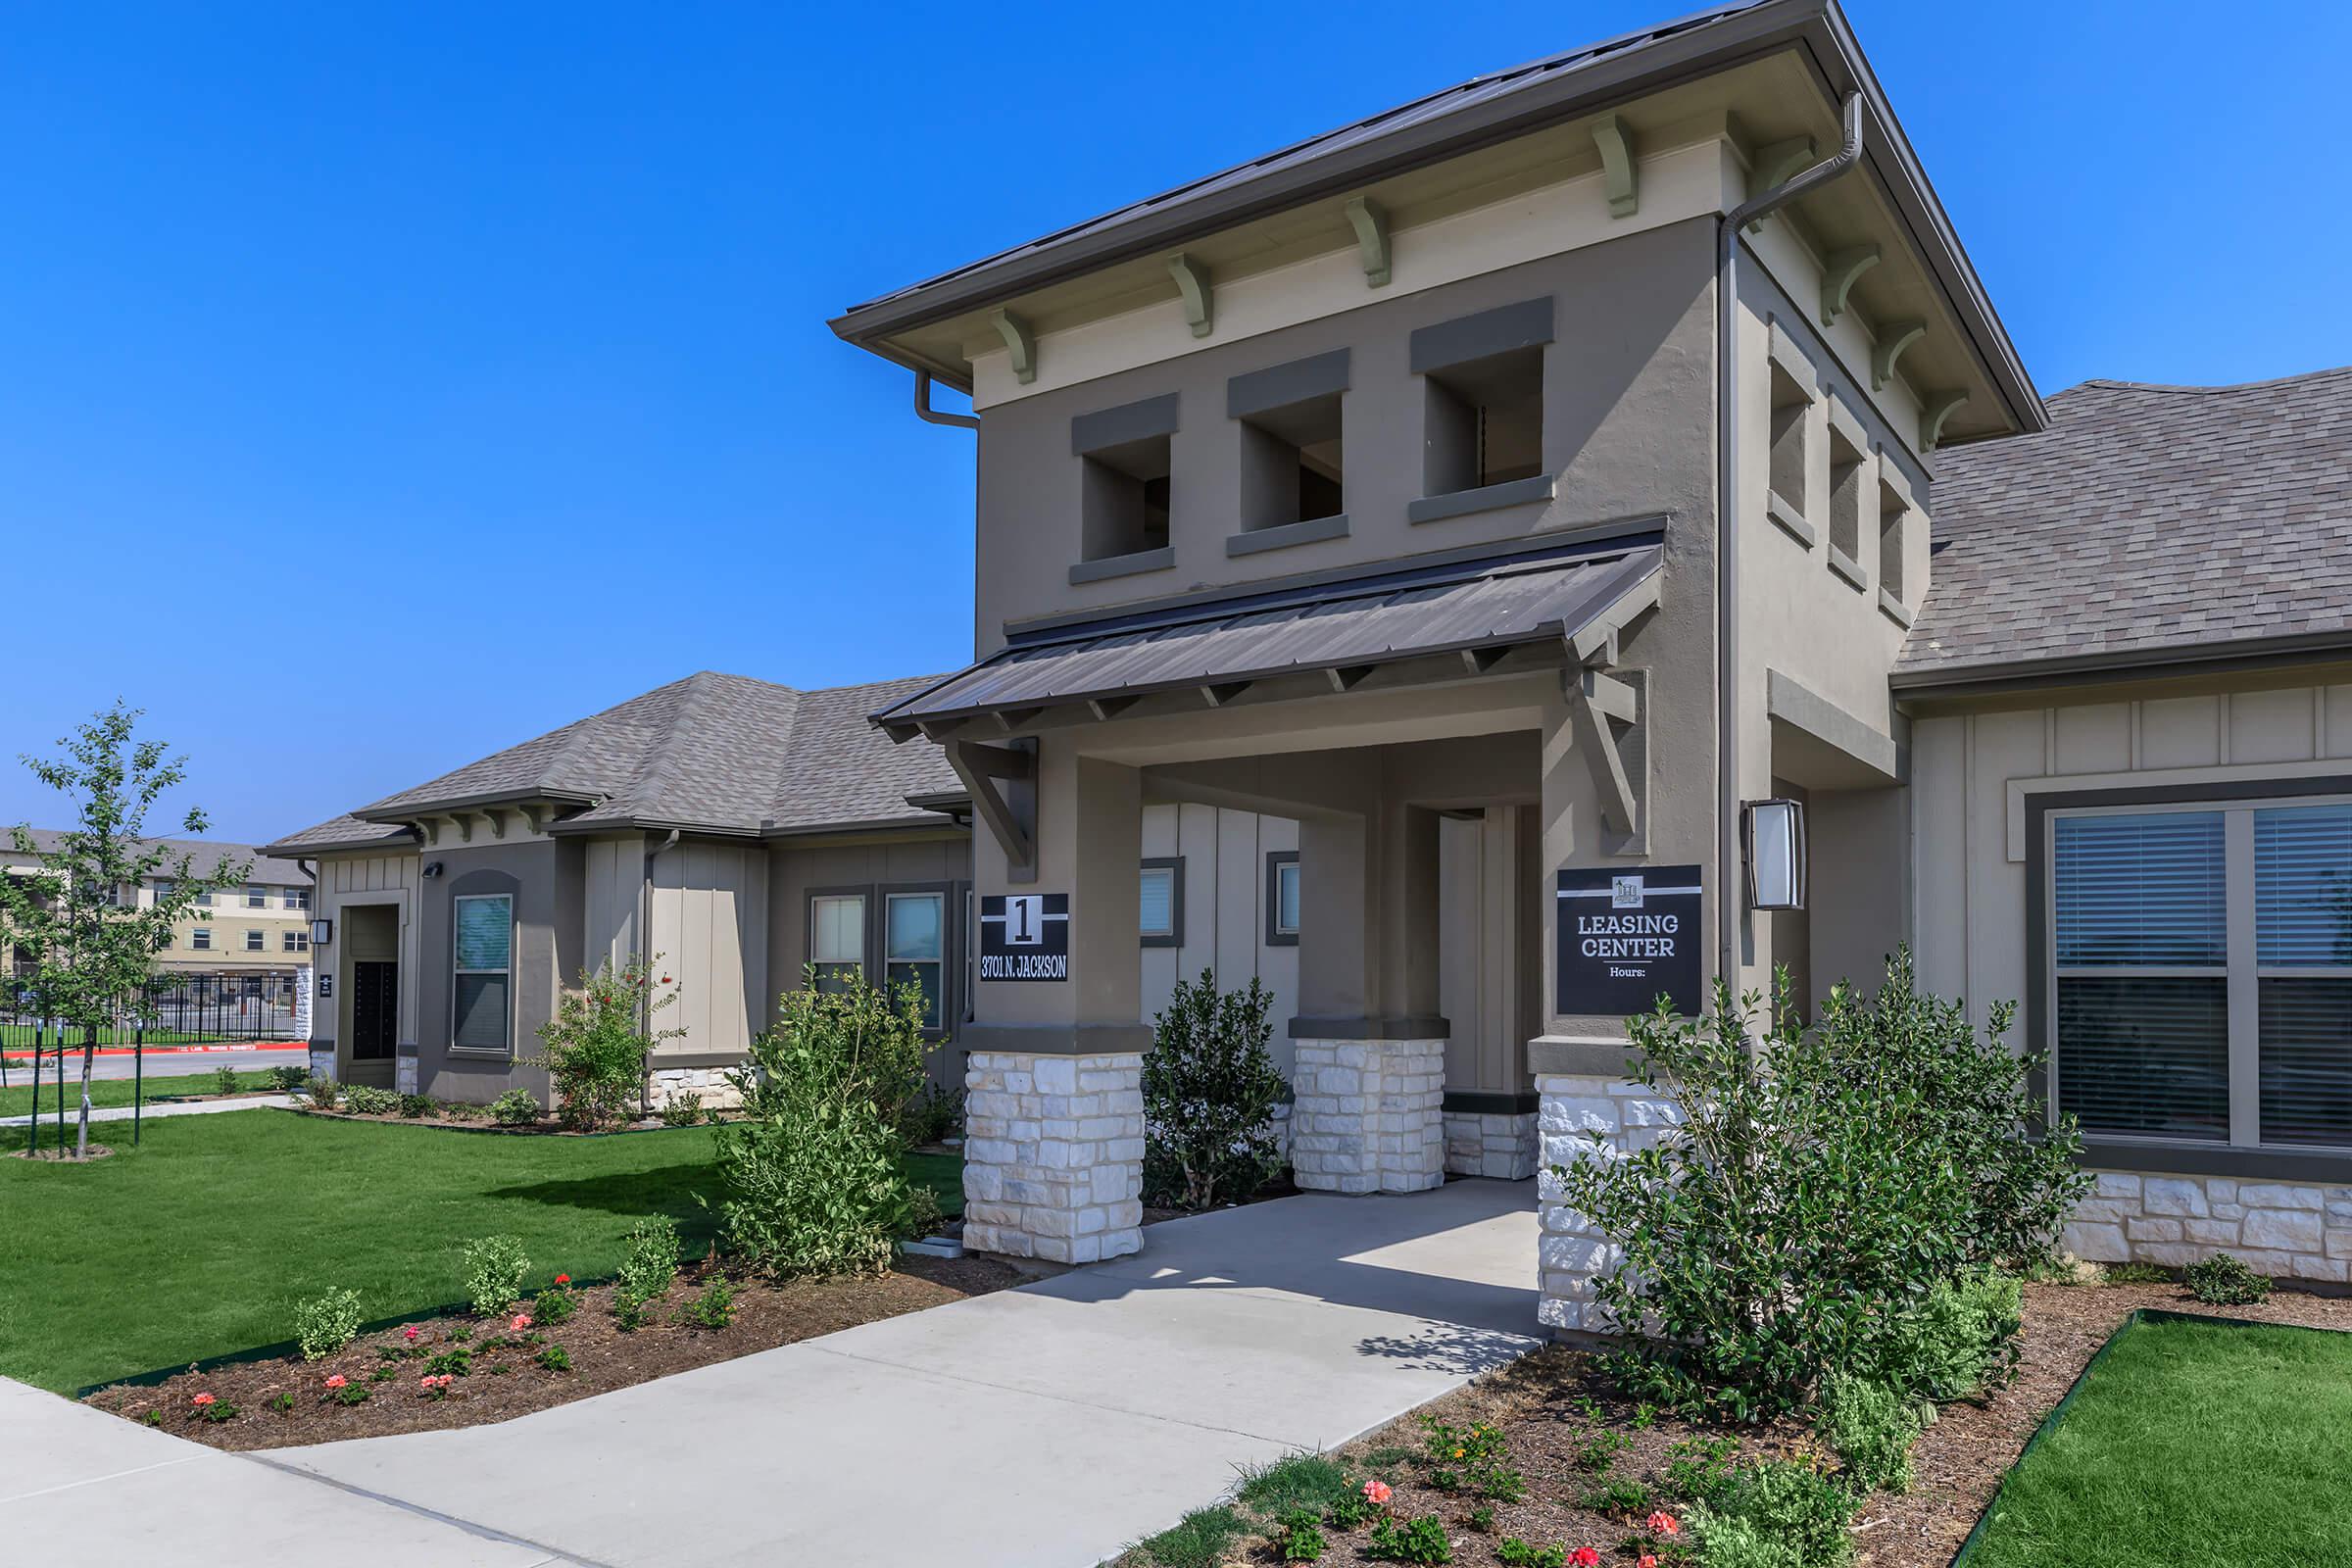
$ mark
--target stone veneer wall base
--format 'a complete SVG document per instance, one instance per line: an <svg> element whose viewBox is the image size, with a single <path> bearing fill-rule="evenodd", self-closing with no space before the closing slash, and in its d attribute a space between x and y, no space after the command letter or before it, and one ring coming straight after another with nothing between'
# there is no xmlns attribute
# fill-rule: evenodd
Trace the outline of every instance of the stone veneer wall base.
<svg viewBox="0 0 2352 1568"><path fill-rule="evenodd" d="M1303 1190L1355 1194L1419 1192L1444 1184L1446 1138L1443 1118L1444 1040L1297 1039L1293 1076L1295 1102L1290 1124L1290 1149L1295 1181Z"/></svg>
<svg viewBox="0 0 2352 1568"><path fill-rule="evenodd" d="M699 1096L701 1105L707 1109L736 1109L742 1106L742 1095L729 1076L734 1069L726 1067L657 1067L650 1073L647 1105L649 1111L658 1112L669 1106L682 1096L690 1093Z"/></svg>
<svg viewBox="0 0 2352 1568"><path fill-rule="evenodd" d="M1447 1110L1442 1114L1446 1147L1444 1171L1448 1174L1511 1181L1524 1180L1536 1175L1540 1162L1539 1115L1535 1112L1507 1113Z"/></svg>
<svg viewBox="0 0 2352 1568"><path fill-rule="evenodd" d="M1566 1336L1606 1335L1614 1330L1593 1300L1593 1282L1617 1267L1619 1251L1582 1213L1565 1202L1552 1167L1573 1165L1581 1154L1592 1153L1603 1159L1619 1159L1655 1145L1683 1123L1682 1109L1670 1096L1642 1084L1615 1077L1546 1074L1538 1077L1542 1170L1538 1174L1540 1322Z"/></svg>
<svg viewBox="0 0 2352 1568"><path fill-rule="evenodd" d="M336 1079L336 1066L337 1053L331 1042L323 1047L313 1045L309 1052L309 1070L311 1075L332 1081Z"/></svg>
<svg viewBox="0 0 2352 1568"><path fill-rule="evenodd" d="M2343 1285L2352 1269L2352 1187L2301 1183L2099 1170L2092 1193L2080 1203L2062 1238L2067 1249L2083 1260L2104 1263L2140 1262L2180 1268L2221 1251L2230 1251L2258 1271L2276 1278Z"/></svg>
<svg viewBox="0 0 2352 1568"><path fill-rule="evenodd" d="M965 1250L1081 1264L1140 1251L1144 1142L1141 1053L1065 1055L973 1050L967 1059L964 1159Z"/></svg>

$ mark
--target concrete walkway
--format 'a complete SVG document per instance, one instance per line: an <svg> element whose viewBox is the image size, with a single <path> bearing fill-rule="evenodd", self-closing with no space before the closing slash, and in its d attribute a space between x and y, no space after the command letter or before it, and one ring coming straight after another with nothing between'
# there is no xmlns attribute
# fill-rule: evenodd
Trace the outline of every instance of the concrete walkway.
<svg viewBox="0 0 2352 1568"><path fill-rule="evenodd" d="M256 1108L286 1107L299 1102L292 1095L269 1094L193 1102L151 1103L144 1107L144 1119L191 1115L213 1114ZM132 1120L134 1106L93 1108L90 1113L91 1124ZM78 1102L70 1094L64 1123L70 1139L79 1117ZM35 1118L22 1115L0 1118L0 1127L24 1127ZM40 1113L44 1134L59 1121L54 1108Z"/></svg>
<svg viewBox="0 0 2352 1568"><path fill-rule="evenodd" d="M277 1450L262 1468L272 1486L309 1475L341 1488L319 1509L397 1504L425 1522L468 1532L466 1551L538 1550L540 1558L418 1554L416 1562L559 1560L602 1565L952 1562L976 1568L1087 1568L1227 1491L1241 1467L1344 1442L1534 1347L1536 1231L1532 1185L1466 1181L1409 1198L1300 1197L1149 1228L1142 1255L705 1368L488 1427ZM76 1515L126 1544L149 1502L120 1482L104 1482ZM285 1562L233 1534L214 1560L176 1512L165 1523L177 1561ZM239 1489L216 1472L206 1494L224 1505ZM308 1540L311 1554L353 1539L340 1529ZM16 1445L0 1424L0 1454Z"/></svg>

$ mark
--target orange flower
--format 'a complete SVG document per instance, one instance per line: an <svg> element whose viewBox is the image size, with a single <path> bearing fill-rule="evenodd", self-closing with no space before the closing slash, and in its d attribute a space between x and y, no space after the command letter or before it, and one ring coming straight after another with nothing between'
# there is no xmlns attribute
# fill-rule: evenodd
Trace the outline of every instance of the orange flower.
<svg viewBox="0 0 2352 1568"><path fill-rule="evenodd" d="M1388 1484L1376 1479L1365 1483L1362 1490L1366 1498L1376 1505L1386 1506L1390 1501L1394 1493Z"/></svg>
<svg viewBox="0 0 2352 1568"><path fill-rule="evenodd" d="M347 1384L347 1380L343 1375L335 1374L328 1377L323 1385L330 1390L338 1390L344 1388Z"/></svg>
<svg viewBox="0 0 2352 1568"><path fill-rule="evenodd" d="M1638 1560L1637 1568L1658 1568L1659 1560L1655 1553L1643 1552Z"/></svg>
<svg viewBox="0 0 2352 1568"><path fill-rule="evenodd" d="M210 1393L200 1393L192 1396L192 1403L198 1407L210 1406L216 1402L216 1396Z"/></svg>
<svg viewBox="0 0 2352 1568"><path fill-rule="evenodd" d="M1646 1521L1647 1527L1653 1532L1661 1536L1671 1538L1679 1534L1680 1526L1675 1517L1663 1510L1653 1511Z"/></svg>

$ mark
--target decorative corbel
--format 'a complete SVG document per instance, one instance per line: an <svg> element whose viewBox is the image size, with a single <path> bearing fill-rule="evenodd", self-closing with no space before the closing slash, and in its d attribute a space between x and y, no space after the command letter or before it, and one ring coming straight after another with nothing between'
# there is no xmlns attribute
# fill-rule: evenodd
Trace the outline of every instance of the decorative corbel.
<svg viewBox="0 0 2352 1568"><path fill-rule="evenodd" d="M1167 264L1181 296L1187 320L1195 337L1209 336L1213 328L1213 296L1208 270L1184 252L1169 257Z"/></svg>
<svg viewBox="0 0 2352 1568"><path fill-rule="evenodd" d="M498 808L487 808L482 813L493 839L502 840L506 837L506 812Z"/></svg>
<svg viewBox="0 0 2352 1568"><path fill-rule="evenodd" d="M1825 261L1821 288L1821 320L1825 327L1831 325L1846 308L1850 292L1859 276L1882 260L1881 247L1874 243L1836 251Z"/></svg>
<svg viewBox="0 0 2352 1568"><path fill-rule="evenodd" d="M1638 179L1632 135L1621 117L1610 114L1598 121L1592 128L1592 136L1601 160L1609 213L1614 219L1632 216L1638 211Z"/></svg>
<svg viewBox="0 0 2352 1568"><path fill-rule="evenodd" d="M534 834L542 834L546 831L547 819L544 808L536 804L526 804L520 806L519 809L530 832Z"/></svg>
<svg viewBox="0 0 2352 1568"><path fill-rule="evenodd" d="M461 843L472 843L473 833L471 814L465 812L453 813L452 820L458 833Z"/></svg>
<svg viewBox="0 0 2352 1568"><path fill-rule="evenodd" d="M987 825L1006 858L1008 883L1024 884L1036 881L1037 773L1037 741L1025 738L998 746L952 740L943 747L948 761L970 795L976 815Z"/></svg>
<svg viewBox="0 0 2352 1568"><path fill-rule="evenodd" d="M1927 328L1925 321L1913 318L1886 323L1880 329L1872 360L1873 389L1882 390L1893 379L1896 362L1907 349L1926 334Z"/></svg>
<svg viewBox="0 0 2352 1568"><path fill-rule="evenodd" d="M1018 383L1025 384L1033 382L1036 376L1035 344L1033 333L1025 321L1008 310L1001 308L992 313L990 319L1004 342L1010 354L1010 362Z"/></svg>
<svg viewBox="0 0 2352 1568"><path fill-rule="evenodd" d="M1382 207L1371 198L1358 196L1348 202L1345 210L1357 238L1361 266L1368 287L1380 287L1390 282L1392 274L1390 232L1387 217Z"/></svg>
<svg viewBox="0 0 2352 1568"><path fill-rule="evenodd" d="M1371 664L1328 667L1324 672L1333 693L1344 694L1352 690L1371 674L1376 666Z"/></svg>
<svg viewBox="0 0 2352 1568"><path fill-rule="evenodd" d="M428 848L438 847L440 840L440 826L437 818L423 817L410 824L411 831L416 832L421 845Z"/></svg>
<svg viewBox="0 0 2352 1568"><path fill-rule="evenodd" d="M1086 706L1094 718L1099 721L1106 721L1115 717L1132 708L1141 700L1139 696L1110 696L1089 699Z"/></svg>
<svg viewBox="0 0 2352 1568"><path fill-rule="evenodd" d="M1203 684L1199 690L1208 708L1219 709L1229 706L1250 687L1253 682L1244 681Z"/></svg>
<svg viewBox="0 0 2352 1568"><path fill-rule="evenodd" d="M1921 439L1920 450L1924 453L1933 453L1939 443L1942 427L1952 413L1968 402L1969 396L1965 390L1948 390L1930 394L1923 408L1920 424Z"/></svg>
<svg viewBox="0 0 2352 1568"><path fill-rule="evenodd" d="M1598 796L1604 824L1620 837L1622 850L1642 832L1640 798L1621 752L1617 726L1633 727L1641 717L1641 694L1634 685L1592 667L1568 672L1566 688L1575 747L1582 752Z"/></svg>
<svg viewBox="0 0 2352 1568"><path fill-rule="evenodd" d="M1776 187L1815 161L1815 141L1810 135L1802 135L1766 146L1758 150L1748 183L1748 196L1752 199ZM1765 219L1759 218L1747 224L1748 233L1760 232Z"/></svg>

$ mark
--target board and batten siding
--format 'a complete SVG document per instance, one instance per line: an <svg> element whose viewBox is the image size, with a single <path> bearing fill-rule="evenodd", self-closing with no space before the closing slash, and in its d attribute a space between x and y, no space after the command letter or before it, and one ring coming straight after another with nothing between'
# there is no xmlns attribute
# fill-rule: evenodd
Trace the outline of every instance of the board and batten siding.
<svg viewBox="0 0 2352 1568"><path fill-rule="evenodd" d="M2026 821L2028 797L2042 791L2184 785L2336 771L2352 755L2352 684L2277 685L1916 716L1911 731L1912 934L1921 984L1936 994L1964 997L1980 1023L1995 1001L2023 1002L2034 983L2027 947Z"/></svg>
<svg viewBox="0 0 2352 1568"><path fill-rule="evenodd" d="M685 840L652 857L650 909L651 953L659 955L659 969L676 978L680 1001L656 1016L657 1028L684 1028L684 1036L662 1042L654 1058L747 1051L756 1020L763 1026L767 1015L768 856L763 848Z"/></svg>
<svg viewBox="0 0 2352 1568"><path fill-rule="evenodd" d="M642 833L591 841L583 847L584 961L591 971L604 962L619 967L647 948L640 935L645 904L645 841ZM565 986L575 983L576 976L563 976Z"/></svg>
<svg viewBox="0 0 2352 1568"><path fill-rule="evenodd" d="M1140 948L1142 1021L1150 1022L1166 1006L1178 978L1197 979L1203 969L1214 969L1220 989L1234 989L1256 977L1272 994L1270 1050L1287 1078L1294 1058L1287 1026L1297 1010L1298 947L1267 944L1267 855L1298 849L1298 826L1291 819L1202 804L1148 804L1141 812L1141 856L1145 858L1181 858L1184 862L1184 919L1180 947Z"/></svg>

